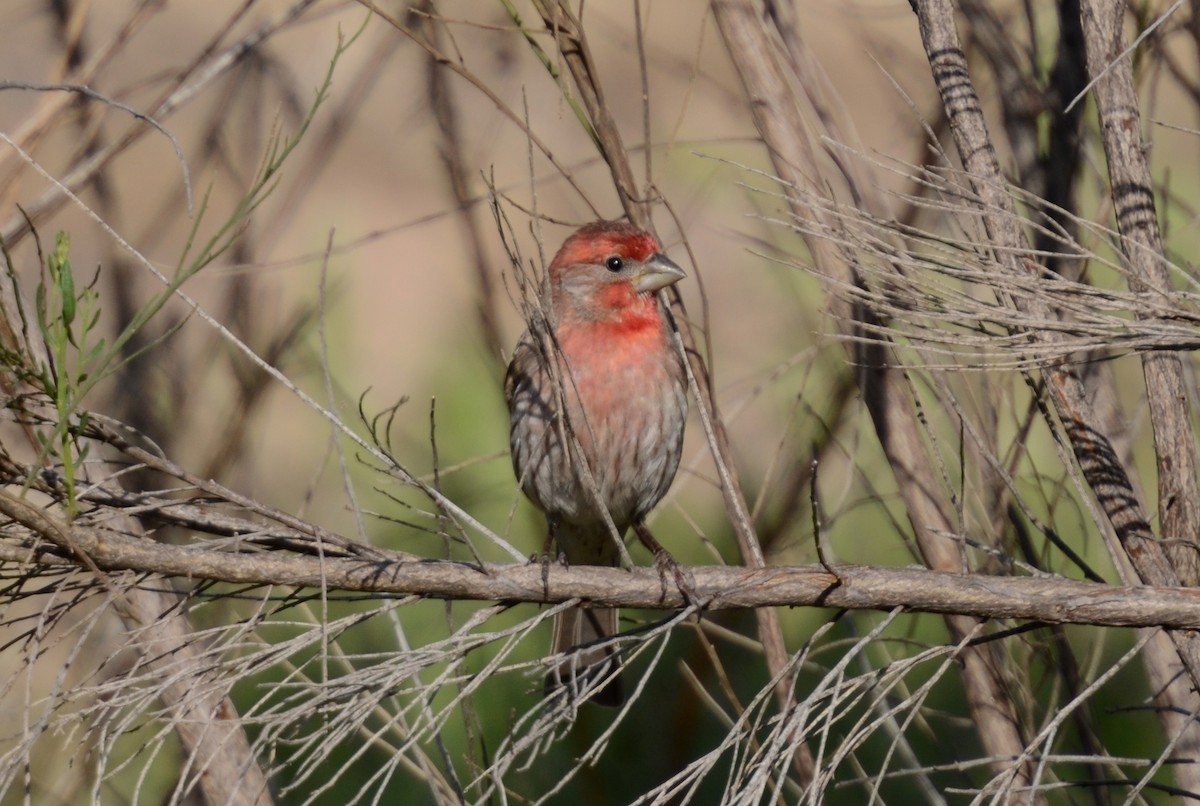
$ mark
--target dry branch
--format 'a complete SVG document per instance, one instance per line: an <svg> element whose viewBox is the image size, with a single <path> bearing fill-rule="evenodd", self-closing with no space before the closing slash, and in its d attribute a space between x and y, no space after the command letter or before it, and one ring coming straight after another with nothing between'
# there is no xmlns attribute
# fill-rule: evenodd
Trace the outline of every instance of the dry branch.
<svg viewBox="0 0 1200 806"><path fill-rule="evenodd" d="M826 95L825 76L801 48L796 31L772 32L755 3L744 0L714 0L711 8L739 75L756 125L770 155L776 174L791 192L784 192L796 220L830 221L823 204L811 204L810 197L823 198L829 193L813 143L820 135L829 138L825 143L853 141L853 134L841 131ZM869 344L852 351L851 360L863 368L858 379L880 441L899 488L925 564L940 571L962 572L965 568L959 547L939 536L953 530L952 506L942 491L937 472L926 451L922 427L904 378L886 369L886 350ZM977 647L963 653L963 677L969 705L997 774L1008 775L1007 759L1018 755L1024 746L1019 729L1016 709L1009 697L1002 672L1003 664L990 647ZM829 238L809 237L805 242L819 271L834 287L862 285L855 257ZM875 208L873 183L860 176L854 161L845 159L838 150L827 148L857 205ZM867 309L840 303L835 297L834 311L844 335L853 337L881 323ZM963 641L979 626L960 613L946 618L953 640ZM793 46L785 53L773 33ZM1025 772L1017 772L1018 784L1028 776Z"/></svg>
<svg viewBox="0 0 1200 806"><path fill-rule="evenodd" d="M688 606L677 589L664 585L655 570L647 568L552 567L545 582L540 564L502 565L414 559L409 555L377 550L371 558L299 556L257 548L242 552L234 540L213 547L169 545L78 526L71 527L0 497L0 509L59 545L59 549L0 543L0 560L22 564L27 572L71 563L65 547L85 553L100 569L138 571L184 578L241 584L320 588L325 590L502 602L552 603L583 600L599 605L646 609L677 609ZM1132 627L1200 628L1200 590L1170 587L1112 586L1054 576L1021 577L946 573L926 569L841 565L828 568L819 566L751 568L701 565L687 569L695 578L696 601L706 610L810 606L957 614L975 617Z"/></svg>
<svg viewBox="0 0 1200 806"><path fill-rule="evenodd" d="M1129 268L1129 281L1132 292L1169 306L1175 295L1159 229L1155 198L1141 132L1141 120L1130 55L1123 55L1125 4L1087 0L1081 6L1089 72L1095 82L1094 90L1124 260ZM1200 546L1196 545L1200 528L1200 486L1197 481L1197 460L1190 405L1181 358L1176 354L1154 352L1142 355L1157 462L1160 536L1174 544L1167 551L1183 584L1200 585ZM1160 317L1139 312L1139 317L1156 325Z"/></svg>

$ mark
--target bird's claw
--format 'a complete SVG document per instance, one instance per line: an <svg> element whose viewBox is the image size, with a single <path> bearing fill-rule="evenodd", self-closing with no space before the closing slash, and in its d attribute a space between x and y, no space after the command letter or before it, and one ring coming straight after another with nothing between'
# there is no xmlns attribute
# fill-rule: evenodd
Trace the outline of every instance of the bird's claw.
<svg viewBox="0 0 1200 806"><path fill-rule="evenodd" d="M543 597L548 600L549 598L549 573L552 562L550 549L548 547L541 552L530 555L529 564L539 563L541 567L541 578L543 589ZM555 558L557 564L564 568L569 567L565 554L560 551Z"/></svg>
<svg viewBox="0 0 1200 806"><path fill-rule="evenodd" d="M665 600L667 593L667 575L670 574L686 606L696 605L697 600L695 579L688 569L677 562L666 550L662 549L654 554L654 566L660 578L661 590L661 600Z"/></svg>
<svg viewBox="0 0 1200 806"><path fill-rule="evenodd" d="M696 587L694 578L688 570L677 562L672 556L653 536L643 523L635 523L634 530L641 541L652 553L654 558L654 566L659 576L661 585L661 601L665 601L667 594L667 574L671 576L687 607L697 603Z"/></svg>

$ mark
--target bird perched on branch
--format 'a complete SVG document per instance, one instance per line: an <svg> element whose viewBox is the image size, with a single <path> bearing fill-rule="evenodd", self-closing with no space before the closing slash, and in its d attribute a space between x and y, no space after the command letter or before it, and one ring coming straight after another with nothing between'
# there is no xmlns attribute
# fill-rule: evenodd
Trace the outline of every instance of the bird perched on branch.
<svg viewBox="0 0 1200 806"><path fill-rule="evenodd" d="M655 293L685 277L684 272L664 254L656 237L626 222L598 221L580 228L566 240L548 267L549 307L545 326L532 325L518 343L506 374L505 393L511 418L510 445L515 473L525 494L547 516L548 530L544 563L553 540L568 564L618 566L625 534L631 526L654 555L659 570L678 567L645 527L642 520L667 492L679 464L687 410L685 370L682 357L673 345L668 324ZM579 605L557 616L552 651L560 654L582 647L547 677L547 695L565 685L573 692L612 676L592 697L601 704L618 705L623 699L612 646L586 648L617 633L617 610Z"/></svg>

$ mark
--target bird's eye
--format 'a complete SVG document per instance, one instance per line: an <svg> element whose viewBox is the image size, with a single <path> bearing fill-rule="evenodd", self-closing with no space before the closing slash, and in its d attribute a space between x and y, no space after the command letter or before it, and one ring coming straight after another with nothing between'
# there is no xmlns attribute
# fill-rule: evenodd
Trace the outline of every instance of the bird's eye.
<svg viewBox="0 0 1200 806"><path fill-rule="evenodd" d="M608 269L613 272L618 272L625 266L623 259L618 256L612 256L606 260L605 264Z"/></svg>

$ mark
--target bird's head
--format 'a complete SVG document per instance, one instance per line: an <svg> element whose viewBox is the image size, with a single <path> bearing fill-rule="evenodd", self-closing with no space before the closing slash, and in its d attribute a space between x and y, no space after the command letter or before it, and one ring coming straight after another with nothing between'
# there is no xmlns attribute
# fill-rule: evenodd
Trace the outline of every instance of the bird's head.
<svg viewBox="0 0 1200 806"><path fill-rule="evenodd" d="M653 294L685 277L682 269L661 252L662 247L654 236L628 223L611 221L597 221L578 230L567 239L550 264L549 277L553 298L560 315L574 315L585 321L622 321L630 319L659 318Z"/></svg>

